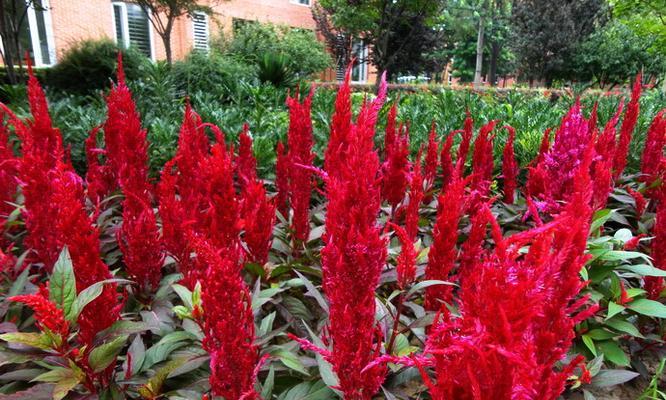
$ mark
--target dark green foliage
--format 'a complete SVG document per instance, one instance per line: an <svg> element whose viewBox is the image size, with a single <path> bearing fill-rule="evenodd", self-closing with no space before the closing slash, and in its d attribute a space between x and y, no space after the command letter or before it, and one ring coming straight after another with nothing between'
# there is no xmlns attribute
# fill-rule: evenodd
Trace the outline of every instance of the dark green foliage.
<svg viewBox="0 0 666 400"><path fill-rule="evenodd" d="M296 75L292 70L286 57L281 54L269 53L265 53L258 64L258 78L261 83L269 83L276 87L292 87L296 82Z"/></svg>
<svg viewBox="0 0 666 400"><path fill-rule="evenodd" d="M313 32L309 31L252 22L246 22L235 26L234 35L230 38L222 37L218 42L217 47L225 54L244 61L249 64L259 66L264 60L267 54L283 57L284 61L295 75L305 78L322 71L331 66L331 59L323 43L317 40Z"/></svg>
<svg viewBox="0 0 666 400"><path fill-rule="evenodd" d="M513 46L516 53L518 63L524 77L530 81L543 79L549 87L553 79L565 76L572 70L574 53L576 46L587 38L606 18L606 3L602 0L567 0L561 1L539 0L517 0L514 5L512 19L514 30Z"/></svg>
<svg viewBox="0 0 666 400"><path fill-rule="evenodd" d="M658 38L654 36L639 36L628 26L618 21L614 21L601 29L596 31L584 42L580 45L576 54L576 72L580 80L591 80L601 86L621 84L627 82L629 77L634 76L642 70L648 81L653 77L658 79L666 70L666 52L661 53L653 49Z"/></svg>
<svg viewBox="0 0 666 400"><path fill-rule="evenodd" d="M115 76L117 57L119 51L123 52L123 62L126 75L129 80L135 80L141 76L141 67L148 61L143 55L133 49L121 49L112 41L108 39L103 40L88 40L80 42L67 51L57 65L47 70L46 75L46 87L73 93L86 94L109 87L110 79Z"/></svg>
<svg viewBox="0 0 666 400"><path fill-rule="evenodd" d="M225 98L231 94L236 93L241 82L253 82L256 78L256 67L239 61L232 57L213 52L208 55L200 52L192 52L185 60L177 62L173 65L172 77L177 88L184 94L190 95L199 91L206 92Z"/></svg>

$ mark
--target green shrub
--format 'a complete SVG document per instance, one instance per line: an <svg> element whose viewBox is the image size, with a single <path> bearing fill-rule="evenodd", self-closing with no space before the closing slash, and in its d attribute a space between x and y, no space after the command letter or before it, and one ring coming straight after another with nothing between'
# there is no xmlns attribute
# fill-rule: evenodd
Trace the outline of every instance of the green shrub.
<svg viewBox="0 0 666 400"><path fill-rule="evenodd" d="M80 42L67 51L57 65L47 70L45 80L46 85L50 88L71 93L88 94L97 90L104 89L109 86L110 79L115 77L117 55L120 50L123 54L123 62L126 75L129 81L140 78L142 64L147 62L147 58L134 49L122 49L109 39L101 40L88 40Z"/></svg>
<svg viewBox="0 0 666 400"><path fill-rule="evenodd" d="M298 78L291 68L287 59L283 54L265 53L259 63L258 77L261 83L269 83L276 87L289 87L294 86Z"/></svg>
<svg viewBox="0 0 666 400"><path fill-rule="evenodd" d="M237 25L232 38L222 37L217 46L225 53L249 63L258 65L262 63L266 54L276 54L284 57L292 71L299 77L307 77L324 70L332 65L332 60L323 43L317 39L312 31L252 22Z"/></svg>
<svg viewBox="0 0 666 400"><path fill-rule="evenodd" d="M213 93L217 97L226 98L238 91L241 83L252 83L256 81L256 67L239 61L233 57L213 51L209 55L194 50L185 60L174 63L172 72L173 80L181 93L190 95L197 92L206 92Z"/></svg>

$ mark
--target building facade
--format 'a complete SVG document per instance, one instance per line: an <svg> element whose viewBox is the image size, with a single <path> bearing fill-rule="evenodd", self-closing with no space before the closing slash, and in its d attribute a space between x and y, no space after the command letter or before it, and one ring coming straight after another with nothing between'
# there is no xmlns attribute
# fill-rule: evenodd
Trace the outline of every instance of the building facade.
<svg viewBox="0 0 666 400"><path fill-rule="evenodd" d="M134 46L152 60L166 59L164 45L148 18L146 11L130 1L100 0L34 0L34 5L27 10L27 23L23 47L28 48L36 66L47 67L56 63L61 55L78 42L88 39L110 38L125 46ZM210 6L214 11L212 15L200 14L190 17L184 16L179 18L174 25L171 37L172 57L176 60L184 58L192 49L209 50L211 37L221 32L231 33L235 21L255 21L289 26L295 28L315 30L315 23L312 17L311 8L315 0L203 0L202 4ZM355 81L367 83L370 69L365 63L355 67ZM361 46L354 51L367 53L367 47ZM329 78L331 73L323 74L324 79Z"/></svg>

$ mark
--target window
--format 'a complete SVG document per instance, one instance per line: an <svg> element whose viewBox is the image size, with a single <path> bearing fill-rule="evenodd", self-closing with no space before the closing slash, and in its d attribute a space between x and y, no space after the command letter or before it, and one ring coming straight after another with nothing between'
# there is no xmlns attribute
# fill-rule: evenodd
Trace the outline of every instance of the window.
<svg viewBox="0 0 666 400"><path fill-rule="evenodd" d="M302 5L305 6L310 6L310 1L312 0L291 0L291 3L296 4Z"/></svg>
<svg viewBox="0 0 666 400"><path fill-rule="evenodd" d="M150 58L153 58L152 41L150 26L150 22L146 11L141 7L135 4L120 2L113 2L115 36L117 43L121 44L126 47L132 46Z"/></svg>
<svg viewBox="0 0 666 400"><path fill-rule="evenodd" d="M195 13L192 15L193 27L193 45L194 49L200 50L205 52L209 52L209 37L208 16L204 13Z"/></svg>
<svg viewBox="0 0 666 400"><path fill-rule="evenodd" d="M360 83L364 83L367 81L368 71L368 46L361 40L355 40L352 46L352 56L355 60L353 65L352 70L351 78L352 82Z"/></svg>
<svg viewBox="0 0 666 400"><path fill-rule="evenodd" d="M16 19L9 22L18 25L19 25L17 43L8 44L11 48L11 53L15 64L22 60L27 50L33 65L39 67L52 66L56 61L54 41L51 22L49 5L47 0L34 0L26 7L26 0L12 0L16 11ZM0 42L0 48L4 44Z"/></svg>

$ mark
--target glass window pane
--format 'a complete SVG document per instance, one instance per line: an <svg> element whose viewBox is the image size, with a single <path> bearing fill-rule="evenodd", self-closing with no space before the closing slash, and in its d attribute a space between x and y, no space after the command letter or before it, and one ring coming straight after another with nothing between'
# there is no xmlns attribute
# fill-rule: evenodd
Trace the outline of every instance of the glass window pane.
<svg viewBox="0 0 666 400"><path fill-rule="evenodd" d="M37 29L39 40L39 44L41 52L42 63L46 65L50 65L51 64L49 48L47 38L44 12L48 12L43 6L41 0L35 0L33 5L35 10L35 14L37 25Z"/></svg>
<svg viewBox="0 0 666 400"><path fill-rule="evenodd" d="M140 6L133 4L126 4L127 14L127 22L130 45L135 47L147 56L151 58L150 33L150 23L146 13Z"/></svg>
<svg viewBox="0 0 666 400"><path fill-rule="evenodd" d="M126 42L123 33L123 9L121 5L116 5L113 6L114 11L115 27L116 39L118 44L122 46Z"/></svg>

